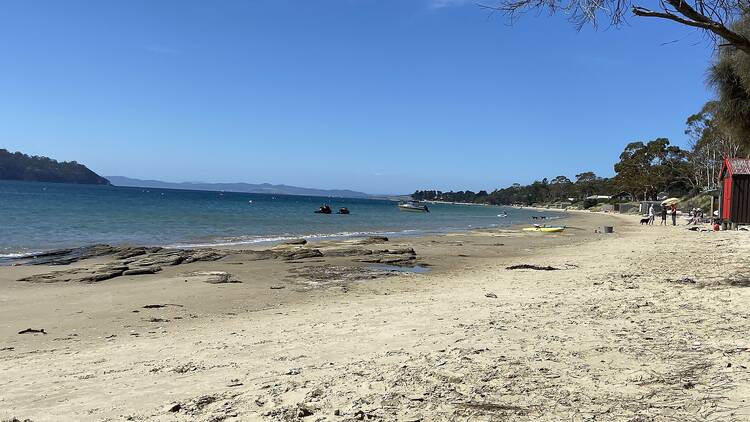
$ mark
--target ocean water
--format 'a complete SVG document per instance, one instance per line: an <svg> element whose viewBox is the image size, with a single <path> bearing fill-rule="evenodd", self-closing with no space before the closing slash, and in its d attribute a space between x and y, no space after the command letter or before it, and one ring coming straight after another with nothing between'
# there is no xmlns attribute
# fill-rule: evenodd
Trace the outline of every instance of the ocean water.
<svg viewBox="0 0 750 422"><path fill-rule="evenodd" d="M499 207L441 204L430 204L430 213L411 213L399 211L396 202L380 200L334 198L141 188L5 181L0 181L0 256L7 257L59 248L82 246L96 243L185 247L211 245L236 245L278 241L301 237L311 239L338 238L379 234L394 236L438 233L476 228L497 227L529 222L530 216L541 213L531 210ZM320 215L312 212L323 203L329 203L334 211L341 207L349 207L351 215ZM504 212L509 214L505 219L497 216Z"/></svg>

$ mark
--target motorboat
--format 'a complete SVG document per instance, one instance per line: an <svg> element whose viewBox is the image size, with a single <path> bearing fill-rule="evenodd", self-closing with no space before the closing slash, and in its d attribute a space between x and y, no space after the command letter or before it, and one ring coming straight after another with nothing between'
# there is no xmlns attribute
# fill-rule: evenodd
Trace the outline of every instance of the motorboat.
<svg viewBox="0 0 750 422"><path fill-rule="evenodd" d="M415 212L430 212L427 206L418 202L414 201L409 201L402 203L398 204L398 208L402 211Z"/></svg>
<svg viewBox="0 0 750 422"><path fill-rule="evenodd" d="M332 212L332 211L329 205L326 204L319 207L319 209L314 211L315 213L322 214L331 214Z"/></svg>

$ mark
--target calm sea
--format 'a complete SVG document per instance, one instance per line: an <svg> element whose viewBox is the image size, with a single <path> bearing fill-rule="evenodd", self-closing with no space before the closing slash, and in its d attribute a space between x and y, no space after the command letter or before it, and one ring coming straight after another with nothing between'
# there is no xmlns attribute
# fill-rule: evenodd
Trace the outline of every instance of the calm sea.
<svg viewBox="0 0 750 422"><path fill-rule="evenodd" d="M300 237L309 239L384 234L392 236L438 233L474 228L505 226L529 221L529 216L538 212L511 208L438 204L430 205L431 213L409 213L399 211L395 202L381 200L353 199L140 188L4 181L0 181L0 257L59 248L80 246L98 243L171 246L225 245L270 242ZM321 203L329 203L333 209L349 207L351 215L323 215L312 213ZM505 211L509 214L505 219L497 216Z"/></svg>

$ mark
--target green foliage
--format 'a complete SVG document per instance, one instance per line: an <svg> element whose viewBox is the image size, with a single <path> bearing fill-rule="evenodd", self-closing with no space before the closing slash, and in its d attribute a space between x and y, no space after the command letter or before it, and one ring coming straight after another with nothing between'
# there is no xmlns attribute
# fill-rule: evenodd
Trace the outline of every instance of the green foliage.
<svg viewBox="0 0 750 422"><path fill-rule="evenodd" d="M583 202L583 207L584 209L588 209L598 205L598 201L593 199L585 199Z"/></svg>
<svg viewBox="0 0 750 422"><path fill-rule="evenodd" d="M481 203L500 205L505 204L517 204L528 205L552 202L566 202L570 197L574 200L580 200L594 193L600 194L610 190L610 179L597 177L593 172L587 172L583 178L577 176L577 180L573 183L567 176L557 176L550 181L546 178L524 186L516 183L509 187L498 189L490 193L482 191L476 194L470 191L446 192L433 190L417 191L411 197L416 200L434 200L450 202L458 202Z"/></svg>
<svg viewBox="0 0 750 422"><path fill-rule="evenodd" d="M745 153L750 153L750 55L732 46L725 46L720 48L716 62L709 70L709 82L717 91L719 97L716 109L716 116L721 127L732 140L741 145ZM732 29L750 39L750 14L746 14L732 25Z"/></svg>
<svg viewBox="0 0 750 422"><path fill-rule="evenodd" d="M691 139L690 163L692 171L691 183L696 190L708 190L716 188L722 163L724 157L736 157L741 149L741 145L733 141L724 129L717 115L721 106L718 101L708 101L699 112L687 117L685 134Z"/></svg>
<svg viewBox="0 0 750 422"><path fill-rule="evenodd" d="M4 149L0 149L0 179L12 180L68 183L89 184L108 185L109 181L103 178L84 166L74 161L70 162L61 162L45 157L31 156L18 152L12 153Z"/></svg>
<svg viewBox="0 0 750 422"><path fill-rule="evenodd" d="M665 138L658 138L645 144L641 142L633 142L627 145L620 157L620 161L613 166L617 174L614 179L615 186L623 191L630 193L634 198L655 199L658 192L663 191L669 191L671 195L677 192L686 192L690 190L691 167L688 160L689 156L688 152L670 144L669 140Z"/></svg>
<svg viewBox="0 0 750 422"><path fill-rule="evenodd" d="M655 199L658 192L667 191L672 196L680 196L694 190L691 180L693 170L690 153L670 144L667 138L658 138L647 143L635 142L628 144L620 156L620 160L614 167L617 174L611 179L597 177L592 171L576 174L574 182L562 174L550 180L546 178L527 185L517 184L488 193L484 191L475 194L471 191L445 192L435 190L417 191L411 196L416 200L436 200L450 202L465 202L503 205L512 204L530 205L535 204L576 202L582 204L585 209L598 205L598 200L585 199L593 195L619 196L623 192L625 197Z"/></svg>

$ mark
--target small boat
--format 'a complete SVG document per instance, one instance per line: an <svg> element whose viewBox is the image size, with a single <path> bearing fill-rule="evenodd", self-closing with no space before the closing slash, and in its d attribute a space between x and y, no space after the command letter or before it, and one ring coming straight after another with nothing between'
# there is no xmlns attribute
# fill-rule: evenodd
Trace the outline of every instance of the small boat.
<svg viewBox="0 0 750 422"><path fill-rule="evenodd" d="M327 205L323 205L319 207L319 209L314 211L314 213L321 214L331 214L332 212L331 207Z"/></svg>
<svg viewBox="0 0 750 422"><path fill-rule="evenodd" d="M415 201L409 201L407 202L398 204L398 208L402 211L417 212L430 212L427 206L419 203Z"/></svg>
<svg viewBox="0 0 750 422"><path fill-rule="evenodd" d="M338 210L337 214L342 214L346 215L350 214L350 212L347 207L343 207Z"/></svg>
<svg viewBox="0 0 750 422"><path fill-rule="evenodd" d="M542 226L535 225L534 227L530 227L524 228L521 230L528 232L556 233L562 232L564 231L566 227L564 226L556 226L552 227Z"/></svg>

